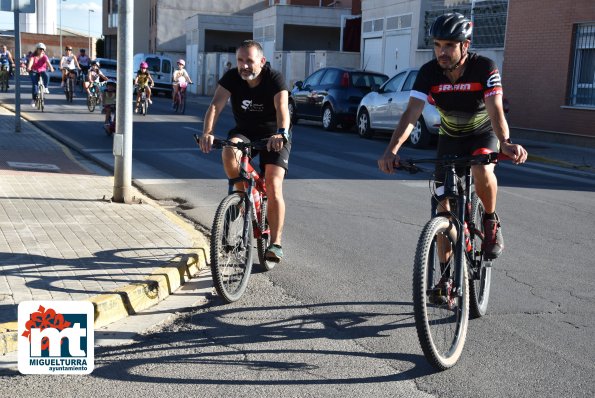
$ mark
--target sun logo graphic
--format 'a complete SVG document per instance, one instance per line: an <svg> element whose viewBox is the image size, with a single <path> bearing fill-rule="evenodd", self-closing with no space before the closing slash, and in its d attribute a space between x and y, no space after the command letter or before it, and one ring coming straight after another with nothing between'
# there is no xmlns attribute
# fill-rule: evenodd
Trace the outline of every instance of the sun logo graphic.
<svg viewBox="0 0 595 398"><path fill-rule="evenodd" d="M80 301L27 301L19 303L18 310L18 367L20 372L24 374L90 374L94 367L94 308L92 302Z"/></svg>

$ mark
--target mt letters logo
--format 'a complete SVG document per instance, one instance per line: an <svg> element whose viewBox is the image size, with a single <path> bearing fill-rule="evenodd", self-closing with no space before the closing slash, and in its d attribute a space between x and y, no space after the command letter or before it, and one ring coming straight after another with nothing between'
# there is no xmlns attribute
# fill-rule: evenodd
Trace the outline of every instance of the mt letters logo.
<svg viewBox="0 0 595 398"><path fill-rule="evenodd" d="M94 367L94 308L92 302L82 301L26 301L20 303L18 307L18 367L20 372L24 374L90 374Z"/></svg>

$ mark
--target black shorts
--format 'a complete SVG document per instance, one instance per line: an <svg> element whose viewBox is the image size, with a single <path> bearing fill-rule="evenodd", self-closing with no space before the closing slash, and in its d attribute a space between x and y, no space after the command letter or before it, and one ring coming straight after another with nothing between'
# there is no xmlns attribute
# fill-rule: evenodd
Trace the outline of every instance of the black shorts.
<svg viewBox="0 0 595 398"><path fill-rule="evenodd" d="M266 164L272 164L283 168L287 174L288 170L288 164L291 148L291 140L284 145L282 150L278 152L262 150L252 152L252 157L255 158L259 155L259 162L261 173L264 173ZM235 137L240 139L245 142L255 141L266 138L265 136L251 136L242 134L233 129L228 132L228 140Z"/></svg>
<svg viewBox="0 0 595 398"><path fill-rule="evenodd" d="M499 152L499 141L494 133L490 132L484 134L468 136L459 138L455 138L447 135L439 135L438 144L437 158L441 158L447 155L470 156L477 150L482 148L486 148L494 152ZM436 187L441 186L445 174L445 170L443 166L438 163L435 168ZM461 178L464 174L464 167L456 168L457 174Z"/></svg>

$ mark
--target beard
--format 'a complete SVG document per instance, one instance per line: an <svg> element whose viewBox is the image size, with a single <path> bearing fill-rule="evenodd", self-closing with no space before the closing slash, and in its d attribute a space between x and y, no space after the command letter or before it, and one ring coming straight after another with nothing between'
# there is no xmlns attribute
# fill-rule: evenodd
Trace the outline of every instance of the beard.
<svg viewBox="0 0 595 398"><path fill-rule="evenodd" d="M240 73L241 78L246 81L250 81L254 80L259 76L261 71L257 72L246 70L242 70Z"/></svg>

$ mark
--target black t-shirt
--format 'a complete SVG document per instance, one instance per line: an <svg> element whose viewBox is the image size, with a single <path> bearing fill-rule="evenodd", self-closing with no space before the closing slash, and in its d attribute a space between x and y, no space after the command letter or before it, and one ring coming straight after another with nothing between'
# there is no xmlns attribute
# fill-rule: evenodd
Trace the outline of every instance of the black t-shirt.
<svg viewBox="0 0 595 398"><path fill-rule="evenodd" d="M423 65L420 69L412 89L411 96L423 100L427 99L430 103L434 103L441 116L440 134L444 134L454 137L461 137L480 134L493 131L489 117L485 107L484 99L493 95L499 95L503 94L500 76L497 66L492 60L474 53L469 53L468 60L462 75L453 85L435 59Z"/></svg>
<svg viewBox="0 0 595 398"><path fill-rule="evenodd" d="M268 67L264 67L261 73L262 79L258 86L254 88L250 88L247 82L241 78L240 74L236 68L232 69L225 73L218 83L231 93L231 103L236 125L235 130L240 133L251 135L248 138L254 139L258 137L267 137L276 134L277 126L276 110L274 104L274 96L281 91L288 90L282 74Z"/></svg>

